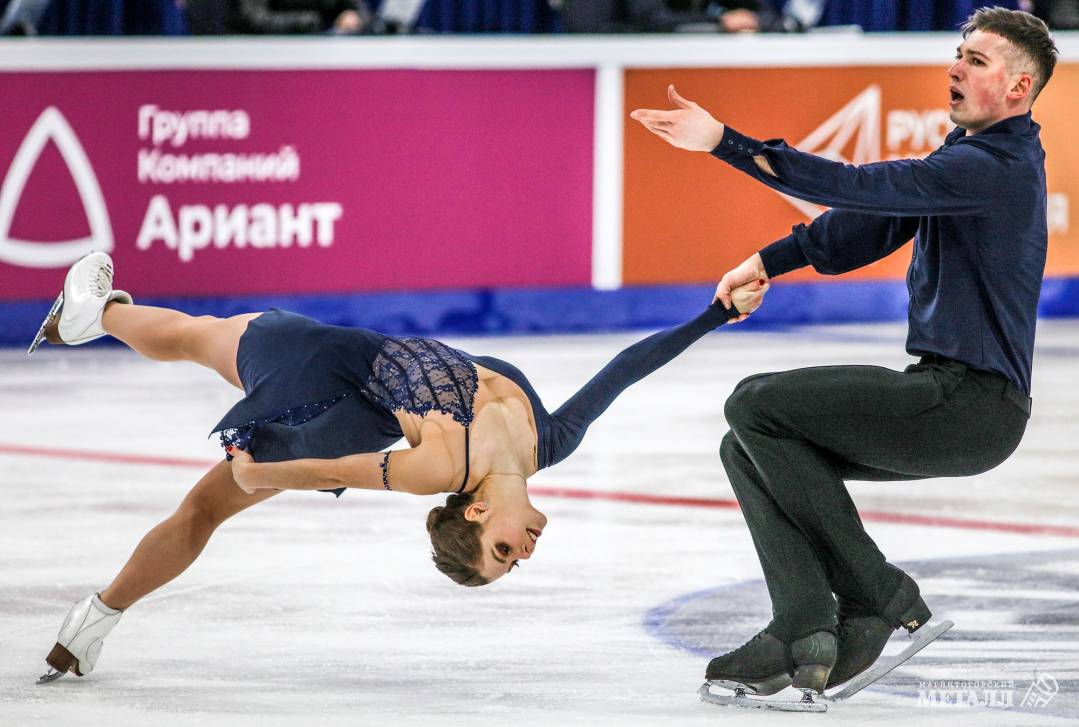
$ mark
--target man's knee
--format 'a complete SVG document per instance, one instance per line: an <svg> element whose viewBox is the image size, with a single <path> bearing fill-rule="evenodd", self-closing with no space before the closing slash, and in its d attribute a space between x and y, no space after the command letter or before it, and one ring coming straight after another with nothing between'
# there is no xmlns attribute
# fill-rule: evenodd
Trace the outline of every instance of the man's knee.
<svg viewBox="0 0 1079 727"><path fill-rule="evenodd" d="M742 380L727 399L724 406L724 416L733 430L745 425L762 407L767 400L769 386L770 374L758 374Z"/></svg>

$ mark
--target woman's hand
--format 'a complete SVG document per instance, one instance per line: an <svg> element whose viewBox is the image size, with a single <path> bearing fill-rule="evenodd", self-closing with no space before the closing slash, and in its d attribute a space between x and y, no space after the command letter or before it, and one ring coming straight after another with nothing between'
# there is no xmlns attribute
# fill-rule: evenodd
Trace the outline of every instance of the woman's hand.
<svg viewBox="0 0 1079 727"><path fill-rule="evenodd" d="M725 274L717 287L714 300L722 303L725 308L729 308L733 302L741 314L738 318L732 319L729 323L739 322L746 319L747 315L760 306L764 293L768 288L768 277L759 254L755 253L736 268ZM745 307L734 298L733 290L743 287L743 294L760 293L755 302L751 299L744 302ZM761 282L765 284L755 289L751 286Z"/></svg>
<svg viewBox="0 0 1079 727"><path fill-rule="evenodd" d="M738 318L732 319L727 323L735 323L744 320L762 304L764 295L771 286L765 279L757 279L732 290L729 296L740 314Z"/></svg>
<svg viewBox="0 0 1079 727"><path fill-rule="evenodd" d="M230 445L226 447L227 453L232 456L231 469L233 478L238 487L248 494L252 494L259 488L256 484L250 481L254 462L253 458L249 453L234 446Z"/></svg>

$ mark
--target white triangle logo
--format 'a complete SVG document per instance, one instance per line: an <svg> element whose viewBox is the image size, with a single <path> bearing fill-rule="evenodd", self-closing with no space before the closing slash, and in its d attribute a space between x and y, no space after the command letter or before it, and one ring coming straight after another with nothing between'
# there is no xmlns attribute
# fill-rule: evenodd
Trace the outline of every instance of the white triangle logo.
<svg viewBox="0 0 1079 727"><path fill-rule="evenodd" d="M868 87L796 145L797 149L835 161L857 165L881 161L881 88L875 84ZM825 211L825 207L780 193L784 198L810 218L814 219ZM842 151L857 133L852 158L848 159L842 156Z"/></svg>
<svg viewBox="0 0 1079 727"><path fill-rule="evenodd" d="M0 186L0 261L20 266L39 268L65 267L91 251L111 252L114 247L113 233L101 189L85 152L69 123L56 107L47 107L33 125L16 153L6 176ZM81 239L47 243L14 239L9 235L14 215L30 174L50 138L56 144L77 188L90 230L89 236Z"/></svg>

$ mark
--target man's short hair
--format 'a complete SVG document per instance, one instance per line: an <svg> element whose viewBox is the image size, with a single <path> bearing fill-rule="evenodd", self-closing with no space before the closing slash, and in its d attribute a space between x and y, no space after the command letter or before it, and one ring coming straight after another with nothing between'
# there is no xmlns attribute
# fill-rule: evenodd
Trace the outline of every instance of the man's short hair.
<svg viewBox="0 0 1079 727"><path fill-rule="evenodd" d="M1025 59L1033 64L1032 72L1033 80L1031 102L1035 99L1051 77L1056 64L1058 51L1047 26L1040 18L1026 12L997 7L979 9L971 15L962 27L962 38L966 38L976 30L995 34L1008 40Z"/></svg>

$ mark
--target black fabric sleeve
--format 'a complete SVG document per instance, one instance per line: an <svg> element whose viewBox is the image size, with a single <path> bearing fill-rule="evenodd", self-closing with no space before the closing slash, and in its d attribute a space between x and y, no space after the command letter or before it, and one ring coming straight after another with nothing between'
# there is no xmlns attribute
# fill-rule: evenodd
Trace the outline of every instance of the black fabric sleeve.
<svg viewBox="0 0 1079 727"><path fill-rule="evenodd" d="M840 274L862 267L885 257L909 241L918 230L919 217L887 217L836 209L832 209L821 215L809 225L801 224L795 226L790 235L771 244L759 251L768 277L772 278L810 264L817 272L828 275Z"/></svg>
<svg viewBox="0 0 1079 727"><path fill-rule="evenodd" d="M759 251L766 275L771 279L791 271L807 266L809 262L799 245L796 235L792 234L772 243Z"/></svg>
<svg viewBox="0 0 1079 727"><path fill-rule="evenodd" d="M818 204L879 215L916 216L979 214L1008 201L1009 192L1006 168L990 142L973 136L940 148L923 159L907 159L850 165L799 151L780 139L761 141L741 134L728 126L718 146L710 153L777 191ZM754 161L754 156L763 156L769 163L776 176L763 172Z"/></svg>

